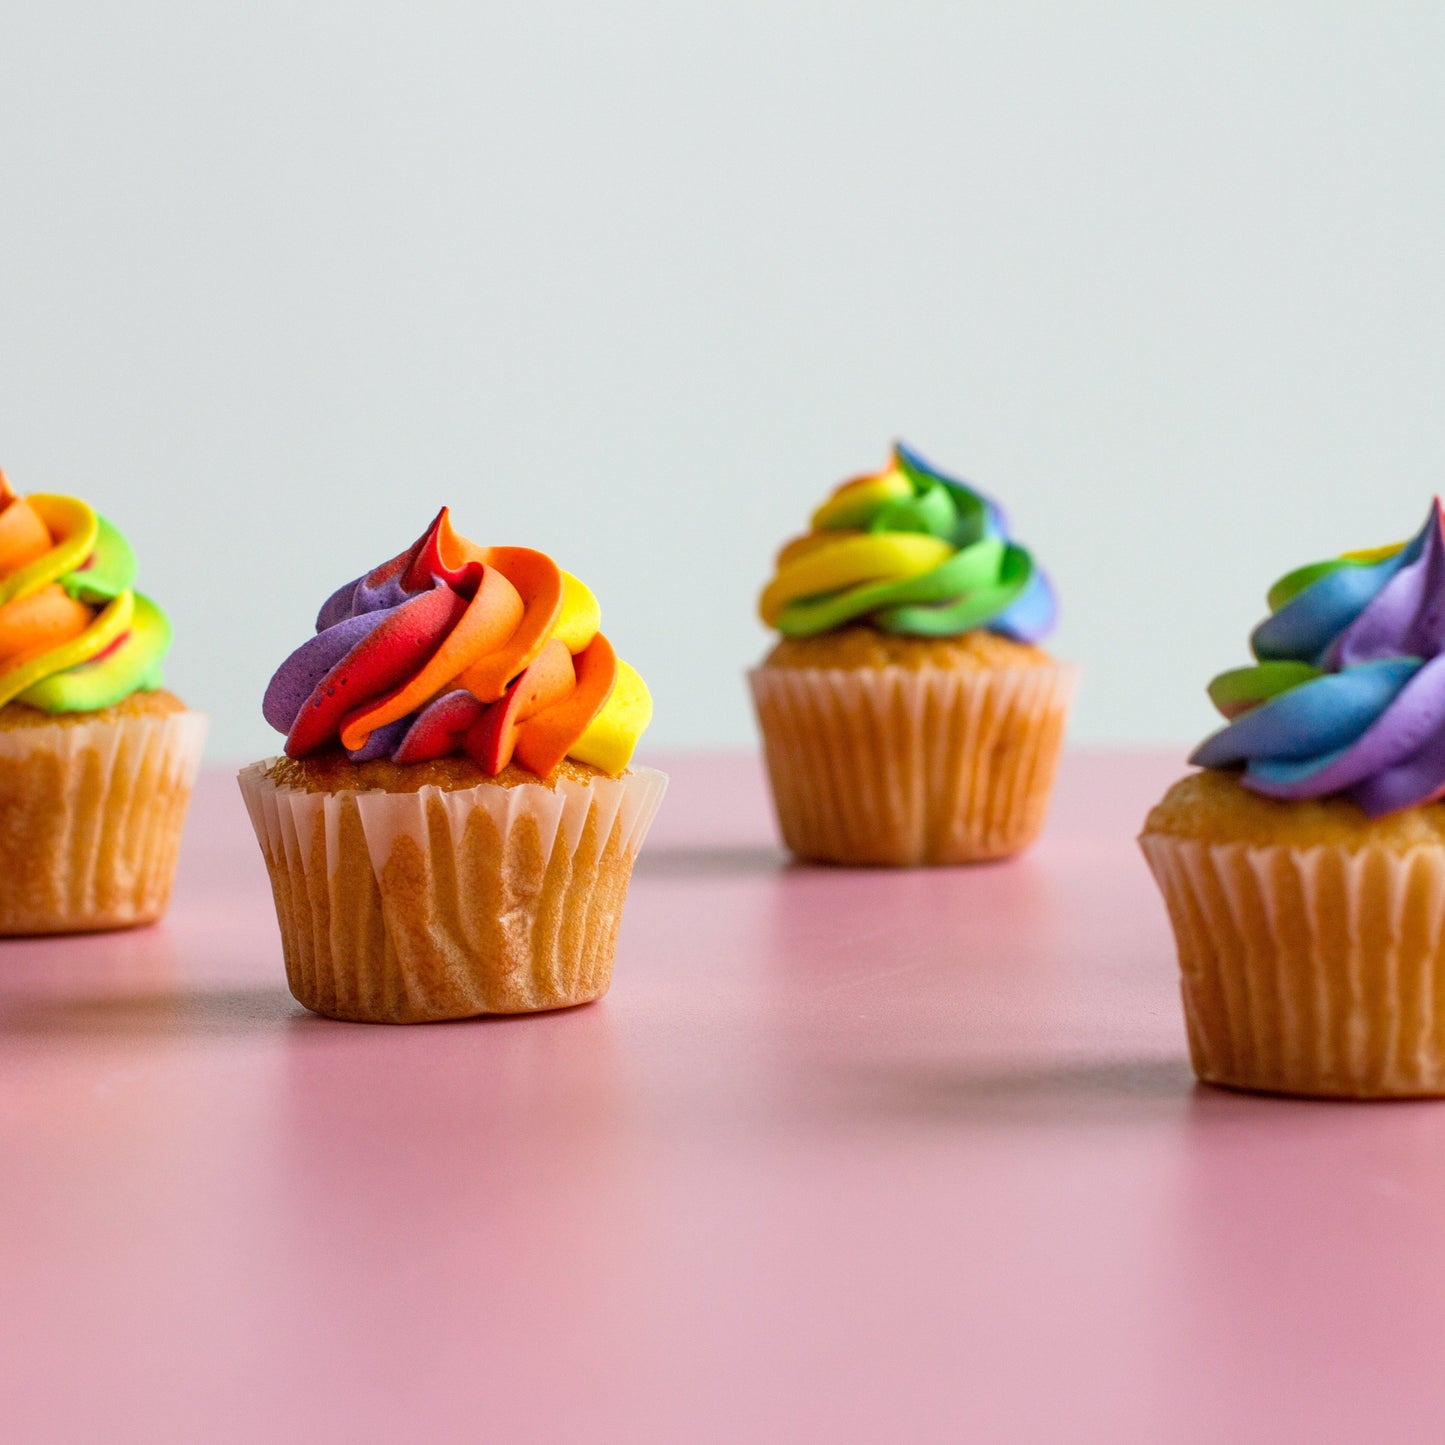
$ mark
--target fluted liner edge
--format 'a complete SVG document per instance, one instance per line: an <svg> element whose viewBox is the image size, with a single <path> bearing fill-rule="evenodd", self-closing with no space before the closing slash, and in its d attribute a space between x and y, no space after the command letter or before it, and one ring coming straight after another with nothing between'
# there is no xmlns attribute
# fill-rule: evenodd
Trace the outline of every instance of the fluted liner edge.
<svg viewBox="0 0 1445 1445"><path fill-rule="evenodd" d="M600 997L609 987L620 919L634 860L665 792L666 776L638 767L621 777L505 787L489 783L456 790L310 792L278 785L268 775L270 759L243 768L238 781L270 875L290 989L300 1003L320 1014L362 1021L415 1022L566 1007Z"/></svg>
<svg viewBox="0 0 1445 1445"><path fill-rule="evenodd" d="M749 674L778 821L787 847L800 858L851 864L907 866L977 862L1012 855L1033 842L1043 824L1078 671L1068 664L962 672L936 668L845 669L760 667Z"/></svg>
<svg viewBox="0 0 1445 1445"><path fill-rule="evenodd" d="M164 913L170 897L186 812L201 758L207 724L204 715L188 711L86 722L55 723L0 732L0 935L98 931L152 923Z"/></svg>
<svg viewBox="0 0 1445 1445"><path fill-rule="evenodd" d="M1428 1096L1445 1093L1445 862L1433 849L1258 846L1145 834L1140 843L1166 901L1178 948L1184 1010L1194 1071L1207 1082L1267 1092L1355 1098Z"/></svg>

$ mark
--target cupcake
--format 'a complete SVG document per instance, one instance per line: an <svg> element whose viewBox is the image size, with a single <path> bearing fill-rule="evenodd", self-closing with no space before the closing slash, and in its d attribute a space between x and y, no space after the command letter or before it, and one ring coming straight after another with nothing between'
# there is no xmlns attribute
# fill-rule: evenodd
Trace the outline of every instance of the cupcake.
<svg viewBox="0 0 1445 1445"><path fill-rule="evenodd" d="M1291 571L1268 592L1270 615L1251 635L1255 665L1221 674L1209 685L1210 698L1229 722L1198 747L1191 760L1205 769L1176 783L1149 816L1140 842L1167 904L1178 946L1184 1009L1194 1069L1205 1082L1276 1093L1363 1098L1445 1095L1445 1010L1439 992L1445 968L1445 605L1445 518L1437 501L1422 531L1406 544L1346 555Z"/></svg>
<svg viewBox="0 0 1445 1445"><path fill-rule="evenodd" d="M1001 858L1025 849L1042 827L1076 675L1036 645L1055 625L1057 608L1052 586L1026 550L1010 540L1002 510L990 499L940 472L900 443L883 471L845 483L813 514L810 532L785 545L760 600L761 617L782 639L749 677L781 832L788 848L801 859L868 865L957 864Z"/></svg>
<svg viewBox="0 0 1445 1445"><path fill-rule="evenodd" d="M81 499L51 494L16 495L0 472L0 935L95 931L147 924L162 916L169 898L184 818L200 757L206 722L159 685L172 631L157 605L133 589L137 562L123 535Z"/></svg>
<svg viewBox="0 0 1445 1445"><path fill-rule="evenodd" d="M285 738L284 755L244 768L239 780L272 883L290 989L303 1006L330 1017L372 1022L414 1022L562 1008L599 998L609 986L620 919L634 860L666 787L662 773L628 765L652 709L646 685L603 636L594 594L540 551L516 547L480 547L454 533L444 508L416 545L334 593L320 609L315 633L280 666L265 693L263 715Z"/></svg>

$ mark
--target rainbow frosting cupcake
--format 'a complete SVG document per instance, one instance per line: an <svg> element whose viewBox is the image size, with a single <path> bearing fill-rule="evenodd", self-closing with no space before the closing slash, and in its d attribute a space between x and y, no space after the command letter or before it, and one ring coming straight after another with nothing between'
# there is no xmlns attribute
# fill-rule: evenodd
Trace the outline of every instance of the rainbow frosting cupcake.
<svg viewBox="0 0 1445 1445"><path fill-rule="evenodd" d="M1008 856L1027 846L1042 827L1076 675L1036 645L1055 625L1057 606L1050 582L1025 549L1011 540L999 505L931 466L900 443L883 471L845 483L813 514L810 531L784 546L759 604L762 619L783 637L750 678L780 827L787 845L799 858L850 864L906 865L966 863Z"/></svg>
<svg viewBox="0 0 1445 1445"><path fill-rule="evenodd" d="M1178 943L1185 1014L1195 1071L1207 1082L1274 1092L1363 1098L1445 1094L1445 1011L1438 991L1445 974L1445 748L1445 517L1437 500L1422 530L1407 543L1315 563L1284 576L1269 592L1270 615L1251 636L1256 665L1217 676L1209 694L1228 722L1197 749L1191 760L1206 770L1178 782L1149 815L1140 843L1164 895Z"/></svg>
<svg viewBox="0 0 1445 1445"><path fill-rule="evenodd" d="M123 535L81 499L53 494L16 495L0 472L0 935L102 930L151 923L163 913L169 898L183 823L202 748L206 721L161 687L161 665L172 636L164 613L133 587L137 562Z"/></svg>
<svg viewBox="0 0 1445 1445"><path fill-rule="evenodd" d="M594 594L543 553L520 547L481 547L454 533L446 509L408 550L336 591L321 608L313 635L280 666L265 693L263 715L286 738L285 755L243 769L239 780L271 877L291 991L317 1013L362 1021L411 1022L554 1009L593 1000L607 991L631 867L666 787L662 773L628 765L652 712L648 689L602 633Z"/></svg>

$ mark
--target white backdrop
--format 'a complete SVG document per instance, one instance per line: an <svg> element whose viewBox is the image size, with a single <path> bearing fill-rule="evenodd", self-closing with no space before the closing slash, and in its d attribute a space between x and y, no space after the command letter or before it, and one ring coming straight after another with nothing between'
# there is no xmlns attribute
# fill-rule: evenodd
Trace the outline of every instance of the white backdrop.
<svg viewBox="0 0 1445 1445"><path fill-rule="evenodd" d="M550 3L58 3L9 7L0 31L0 462L22 489L73 488L121 523L142 556L143 585L175 618L170 683L213 716L213 757L257 755L276 741L258 714L263 684L335 585L409 544L443 500L469 536L545 547L599 593L607 632L653 685L653 745L742 744L753 735L739 674L768 641L751 608L774 551L833 482L880 463L894 434L1000 496L1065 597L1056 651L1085 665L1076 741L1187 741L1212 725L1202 686L1214 671L1241 661L1268 582L1295 563L1411 533L1422 521L1445 443L1445 190L1443 179L1445 8L1433 3L1034 4Z"/></svg>

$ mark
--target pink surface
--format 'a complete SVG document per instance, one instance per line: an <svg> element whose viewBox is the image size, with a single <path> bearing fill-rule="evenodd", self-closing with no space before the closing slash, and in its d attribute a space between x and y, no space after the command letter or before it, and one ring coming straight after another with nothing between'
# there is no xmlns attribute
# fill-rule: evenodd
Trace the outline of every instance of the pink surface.
<svg viewBox="0 0 1445 1445"><path fill-rule="evenodd" d="M1068 758L1049 835L1027 859L972 871L873 873L784 867L752 759L663 759L674 785L635 879L609 999L563 1015L408 1028L345 1025L309 1017L287 995L265 875L229 773L203 778L169 922L134 935L0 943L0 1426L5 1441L103 1441L1307 1441L1437 1437L1445 1403L1445 1105L1286 1103L1196 1089L1185 1061L1171 940L1132 835L1178 759L1086 753Z"/></svg>

